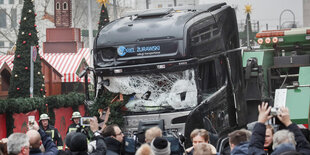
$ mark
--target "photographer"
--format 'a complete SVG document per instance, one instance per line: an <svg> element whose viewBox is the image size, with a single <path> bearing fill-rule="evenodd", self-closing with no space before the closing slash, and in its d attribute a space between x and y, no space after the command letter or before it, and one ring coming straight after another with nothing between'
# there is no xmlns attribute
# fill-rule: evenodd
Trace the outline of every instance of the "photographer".
<svg viewBox="0 0 310 155"><path fill-rule="evenodd" d="M56 146L50 137L41 129L39 127L36 121L35 120L33 125L32 126L29 122L28 127L30 130L25 134L29 137L30 149L30 155L57 155L58 153L57 147ZM43 144L45 151L46 152L42 152L40 149L41 144Z"/></svg>
<svg viewBox="0 0 310 155"><path fill-rule="evenodd" d="M99 126L98 121L96 117L94 117L90 119L90 128L91 130L94 134L93 141L91 141L88 145L88 153L90 153L92 155L105 155L107 150L107 147L103 137L102 137L100 132L99 131Z"/></svg>
<svg viewBox="0 0 310 155"><path fill-rule="evenodd" d="M309 154L310 150L310 145L296 124L291 122L289 114L288 108L282 106L277 112L277 118L286 126L288 130L284 130L278 133L276 132L273 139L273 150L272 155L280 154L286 152L296 152L305 154ZM266 127L264 123L274 116L270 115L271 107L268 107L268 103L264 102L258 106L259 115L258 118L258 123L254 127L249 147L249 154L253 155L256 154L267 154L264 150L264 143Z"/></svg>

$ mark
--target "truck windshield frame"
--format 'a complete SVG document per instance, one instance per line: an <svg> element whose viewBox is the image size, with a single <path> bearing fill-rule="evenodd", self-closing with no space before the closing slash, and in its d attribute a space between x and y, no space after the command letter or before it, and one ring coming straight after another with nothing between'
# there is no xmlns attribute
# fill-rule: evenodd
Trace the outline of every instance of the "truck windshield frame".
<svg viewBox="0 0 310 155"><path fill-rule="evenodd" d="M197 80L196 71L193 68L189 69L170 72L165 72L142 74L135 74L122 76L118 76L104 77L103 80L108 80L110 85L105 85L105 88L109 91L115 93L120 93L124 95L129 95L129 100L125 106L128 112L140 113L161 111L160 112L166 111L169 112L176 110L186 110L194 108L198 105L197 97L198 93L197 86Z"/></svg>

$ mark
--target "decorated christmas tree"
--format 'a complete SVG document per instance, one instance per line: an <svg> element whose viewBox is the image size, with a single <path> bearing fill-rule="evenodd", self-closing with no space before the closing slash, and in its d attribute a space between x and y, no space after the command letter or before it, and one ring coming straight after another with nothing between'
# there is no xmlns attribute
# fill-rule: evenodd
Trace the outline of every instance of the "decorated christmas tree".
<svg viewBox="0 0 310 155"><path fill-rule="evenodd" d="M102 4L100 15L98 26L98 30L100 30L101 27L107 25L105 24L109 23L109 18L107 9L106 4L107 4L107 0L97 0L100 4L101 6Z"/></svg>
<svg viewBox="0 0 310 155"><path fill-rule="evenodd" d="M18 36L16 43L16 48L14 62L14 66L11 77L10 82L9 94L9 98L25 97L29 97L30 95L30 52L31 46L35 46L39 52L37 32L36 28L35 19L36 15L34 9L34 0L24 0L24 6L23 4L22 14L20 22L20 26ZM34 77L33 96L41 97L45 94L44 81L43 76L41 70L41 62L39 53L38 52L34 64Z"/></svg>

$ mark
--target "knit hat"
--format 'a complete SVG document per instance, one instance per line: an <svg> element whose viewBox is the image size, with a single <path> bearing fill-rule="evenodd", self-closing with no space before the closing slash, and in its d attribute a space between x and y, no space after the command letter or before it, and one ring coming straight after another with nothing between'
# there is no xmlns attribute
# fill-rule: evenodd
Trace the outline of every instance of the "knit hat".
<svg viewBox="0 0 310 155"><path fill-rule="evenodd" d="M86 135L82 134L84 133L77 132L73 134L71 140L70 147L71 145L70 150L73 152L87 152L87 139Z"/></svg>
<svg viewBox="0 0 310 155"><path fill-rule="evenodd" d="M151 143L151 148L153 151L155 155L169 155L171 153L170 146L170 142L169 142L164 138L160 137L156 137Z"/></svg>

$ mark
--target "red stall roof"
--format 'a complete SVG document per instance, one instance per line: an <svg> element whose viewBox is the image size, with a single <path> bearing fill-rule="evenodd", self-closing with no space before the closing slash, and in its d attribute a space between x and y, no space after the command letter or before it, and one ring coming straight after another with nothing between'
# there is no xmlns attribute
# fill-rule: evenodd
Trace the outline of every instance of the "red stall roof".
<svg viewBox="0 0 310 155"><path fill-rule="evenodd" d="M62 80L62 82L84 82L84 78L79 78L77 74L77 71L82 62L84 61L88 64L90 64L90 49L88 48L82 48L76 53L47 53L41 54L44 59L60 73L63 75ZM87 80L90 81L90 79Z"/></svg>

